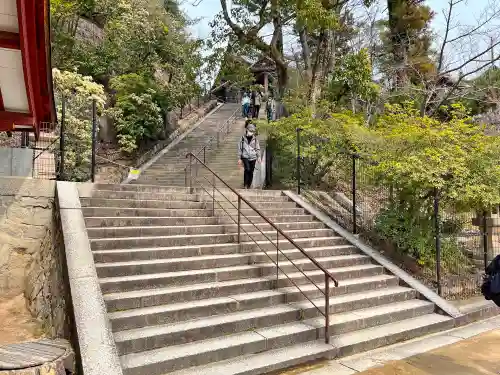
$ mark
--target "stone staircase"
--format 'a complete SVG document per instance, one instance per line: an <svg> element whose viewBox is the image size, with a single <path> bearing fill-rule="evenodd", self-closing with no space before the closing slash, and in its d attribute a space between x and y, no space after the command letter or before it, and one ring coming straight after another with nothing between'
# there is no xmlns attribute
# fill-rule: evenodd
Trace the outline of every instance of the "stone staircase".
<svg viewBox="0 0 500 375"><path fill-rule="evenodd" d="M188 162L185 155L189 152L199 150L212 136L216 135L220 126L226 121L236 112L237 118L240 117L239 109L242 107L237 103L226 103L213 113L204 119L202 123L178 143L167 152L156 160L149 168L142 172L138 180L134 181L135 184L148 184L168 186L185 186L185 174L184 170ZM244 123L241 118L239 122Z"/></svg>
<svg viewBox="0 0 500 375"><path fill-rule="evenodd" d="M185 188L133 184L129 185L95 185L92 198L80 198L98 275L123 370L125 375L212 375L262 374L319 358L345 356L453 327L454 319L438 313L435 304L421 298L417 291L406 286L382 267L278 191L247 190L240 192L339 280L339 286L330 289L330 345L324 342L324 318L282 272L277 276L275 265L269 259L276 259L276 231L246 205L242 206L241 244L237 243L236 209L218 194L223 209L198 190L189 191ZM279 238L279 247L305 275L280 254L278 263L287 274L318 307L324 308L324 297L304 275L324 289L324 274L287 240ZM222 191L235 204L236 196L228 191ZM150 174L150 182L161 183ZM268 241L259 230L274 242Z"/></svg>

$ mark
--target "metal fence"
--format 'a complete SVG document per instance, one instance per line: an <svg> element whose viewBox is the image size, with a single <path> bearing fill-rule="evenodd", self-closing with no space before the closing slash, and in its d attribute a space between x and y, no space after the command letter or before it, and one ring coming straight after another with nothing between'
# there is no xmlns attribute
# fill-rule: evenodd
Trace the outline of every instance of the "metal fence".
<svg viewBox="0 0 500 375"><path fill-rule="evenodd" d="M272 150L273 186L294 189L321 209L342 226L358 235L418 279L447 299L463 299L479 294L485 267L500 250L500 217L497 207L485 213L482 209L464 211L441 199L439 191L433 190L421 196L414 192L402 192L384 184L375 171L376 164L368 158L341 150L327 163L312 152L310 146L305 154L302 147L314 144L317 151L325 140L312 138L298 129L297 134L297 143L295 147L284 150Z"/></svg>
<svg viewBox="0 0 500 375"><path fill-rule="evenodd" d="M110 151L106 144L102 144L98 141L99 121L97 112L96 103L90 100L86 103L75 102L65 99L56 93L55 98L58 110L58 123L41 123L39 137L27 132L16 132L0 135L0 145L7 147L26 148L33 150L32 165L32 177L36 179L45 179L75 181L80 182L95 181L98 171L104 169L106 174L115 174L113 182L122 182L129 173L130 167L115 160L116 149ZM192 112L204 105L214 97L209 94L193 99L191 103L178 111L178 115L185 118ZM142 152L141 155L153 156L159 147L154 147L150 152Z"/></svg>

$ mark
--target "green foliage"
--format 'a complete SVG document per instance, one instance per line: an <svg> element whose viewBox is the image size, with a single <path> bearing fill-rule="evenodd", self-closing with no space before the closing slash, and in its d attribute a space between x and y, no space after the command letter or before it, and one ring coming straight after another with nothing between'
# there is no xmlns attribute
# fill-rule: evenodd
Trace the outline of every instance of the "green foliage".
<svg viewBox="0 0 500 375"><path fill-rule="evenodd" d="M345 107L348 101L355 98L364 101L372 101L377 97L379 90L378 86L372 81L372 69L368 53L366 49L362 49L356 53L349 53L338 60L338 64L331 77L325 95L326 99L337 104Z"/></svg>
<svg viewBox="0 0 500 375"><path fill-rule="evenodd" d="M392 201L390 205L381 211L376 217L374 230L378 237L392 243L398 252L408 255L416 259L418 264L423 267L432 268L436 260L435 243L435 222L432 213L432 199L427 199L421 202L421 207L413 207L414 201ZM464 222L451 218L441 218L440 223L441 233L441 246L442 266L445 271L454 272L457 265L467 264L467 260L458 244L457 235L463 230Z"/></svg>
<svg viewBox="0 0 500 375"><path fill-rule="evenodd" d="M374 167L380 178L386 184L392 186L403 195L426 196L436 187L443 201L465 209L470 207L485 208L500 202L499 188L500 182L500 168L497 163L500 157L500 140L496 137L485 136L483 127L473 123L464 113L463 107L457 104L453 106L452 117L449 122L441 122L432 118L419 116L416 110L399 106L388 106L385 114L379 117L378 123L373 131L378 140L373 158L380 163Z"/></svg>
<svg viewBox="0 0 500 375"><path fill-rule="evenodd" d="M77 73L53 69L54 89L58 105L57 106L58 118L61 118L62 102L63 96L66 103L65 130L64 167L65 179L72 181L88 181L90 174L91 145L92 143L92 100L95 99L97 104L98 114L103 112L106 99L103 87L95 82L89 77L85 77Z"/></svg>
<svg viewBox="0 0 500 375"><path fill-rule="evenodd" d="M115 124L118 134L118 143L122 152L131 153L137 150L142 141L149 139L154 139L161 131L163 124L161 110L153 100L151 93L144 93L139 95L133 93L119 97L115 106L110 112L111 116L115 120Z"/></svg>
<svg viewBox="0 0 500 375"><path fill-rule="evenodd" d="M201 42L190 39L185 29L188 23L175 0L51 0L51 11L53 39L53 65L66 70L74 70L81 74L90 76L103 85L110 98L109 103L113 108L109 111L115 120L120 146L123 151L130 152L146 141L156 138L161 135L163 114L187 103L201 90L196 82L202 63L200 51ZM131 113L137 109L136 115Z"/></svg>
<svg viewBox="0 0 500 375"><path fill-rule="evenodd" d="M349 188L352 174L352 153L359 155L358 165L362 165L362 176L357 187L363 195L391 188L391 199L374 194L373 209L383 207L380 212L375 211L375 233L380 237L393 243L399 251L414 257L425 267L431 266L435 255L433 209L433 200L436 189L440 199L441 224L443 235L443 255L447 269L451 270L463 256L456 237L462 230L466 221L448 218L489 208L500 203L500 138L485 135L483 127L472 122L463 106L456 104L447 108L448 121L439 121L434 118L420 116L418 110L411 101L399 105L388 105L373 125L368 126L361 115L355 115L350 112L336 113L319 112L315 118L306 110L265 126L270 137L274 163L273 177L283 185L290 186L295 185L295 162L297 155L297 128L301 128L302 181L306 188L330 191L344 191Z"/></svg>

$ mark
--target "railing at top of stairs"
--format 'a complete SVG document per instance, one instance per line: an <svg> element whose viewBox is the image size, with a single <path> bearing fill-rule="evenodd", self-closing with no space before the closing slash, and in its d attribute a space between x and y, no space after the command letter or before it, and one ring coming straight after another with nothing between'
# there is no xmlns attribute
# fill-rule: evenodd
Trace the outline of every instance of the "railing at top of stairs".
<svg viewBox="0 0 500 375"><path fill-rule="evenodd" d="M189 174L186 180L186 185L192 193L193 189L193 182L198 182L200 187L208 196L212 198L212 214L215 215L215 208L217 204L237 226L237 243L241 245L241 232L243 231L258 248L267 255L267 256L276 267L276 289L279 285L279 272L281 271L291 284L296 287L299 291L325 318L325 341L328 345L330 339L329 330L330 323L329 319L330 295L330 281L333 281L335 287L338 287L338 282L331 273L282 230L274 224L271 220L244 197L229 185L193 153L188 153L185 157L190 159L189 168ZM280 249L279 242L281 236L308 259L324 274L325 286L324 290L315 282ZM280 255L284 257L293 266L324 296L325 302L324 310L317 306L297 284L288 275L279 264ZM241 222L242 217L246 219L260 234L276 248L276 260L273 259L265 249L242 227ZM268 237L256 224L251 221L249 217L242 212L242 202L246 204L249 208L264 220L276 233L276 242ZM192 173L193 161L196 163L196 169L200 164L212 177L212 181L203 175L203 179L210 185L207 189L198 179L198 173L194 177ZM215 197L216 192L222 196L225 201L229 202L232 208L237 210L237 220L231 215ZM237 207L217 186L217 180L233 194L237 196Z"/></svg>

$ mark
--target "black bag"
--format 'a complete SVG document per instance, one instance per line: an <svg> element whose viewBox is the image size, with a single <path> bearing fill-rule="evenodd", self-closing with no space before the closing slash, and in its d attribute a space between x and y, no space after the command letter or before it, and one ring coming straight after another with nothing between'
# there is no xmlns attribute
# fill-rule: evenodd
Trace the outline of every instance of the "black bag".
<svg viewBox="0 0 500 375"><path fill-rule="evenodd" d="M486 274L484 278L483 283L481 287L481 291L486 300L491 300L498 306L500 306L500 255L497 255L487 267L485 272Z"/></svg>

